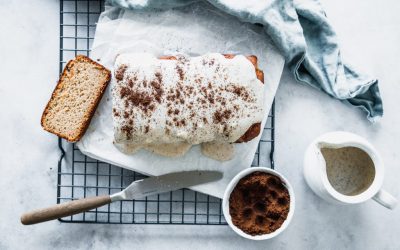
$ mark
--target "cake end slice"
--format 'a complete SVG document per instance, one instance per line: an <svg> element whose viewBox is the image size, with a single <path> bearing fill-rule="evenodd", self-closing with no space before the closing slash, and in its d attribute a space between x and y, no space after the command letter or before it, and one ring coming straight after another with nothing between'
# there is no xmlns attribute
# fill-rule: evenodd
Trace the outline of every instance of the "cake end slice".
<svg viewBox="0 0 400 250"><path fill-rule="evenodd" d="M77 142L84 134L107 86L111 78L111 72L103 66L83 55L79 55L73 60L69 61L64 69L62 74L42 115L41 122L42 127L47 131L65 139L71 142Z"/></svg>

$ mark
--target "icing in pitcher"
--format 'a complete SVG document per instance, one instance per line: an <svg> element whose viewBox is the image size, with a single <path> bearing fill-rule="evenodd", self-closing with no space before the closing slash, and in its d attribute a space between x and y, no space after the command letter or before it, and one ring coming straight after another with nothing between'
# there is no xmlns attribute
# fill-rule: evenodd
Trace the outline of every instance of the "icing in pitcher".
<svg viewBox="0 0 400 250"><path fill-rule="evenodd" d="M318 195L328 201L336 203L347 204L361 203L372 198L383 206L392 209L396 206L397 201L392 195L381 189L384 175L384 164L379 154L373 146L363 138L357 135L351 133L338 131L325 134L319 137L312 142L307 149L304 159L304 176L311 189Z"/></svg>

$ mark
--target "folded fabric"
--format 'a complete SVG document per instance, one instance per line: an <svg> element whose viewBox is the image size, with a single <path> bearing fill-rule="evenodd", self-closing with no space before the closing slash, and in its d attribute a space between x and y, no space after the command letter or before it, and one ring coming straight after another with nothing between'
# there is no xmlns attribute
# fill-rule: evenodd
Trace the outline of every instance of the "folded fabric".
<svg viewBox="0 0 400 250"><path fill-rule="evenodd" d="M369 121L375 121L383 115L383 107L378 85L378 80L356 70L348 64L343 62L339 48L337 35L328 20L318 0L291 1L287 0L248 0L244 1L236 0L206 0L211 4L223 11L237 17L243 21L263 25L265 30L285 57L287 65L298 82L304 83L323 91L333 97L347 102L366 111ZM166 0L162 1L154 0L107 0L108 4L130 9L165 9L183 6L204 0Z"/></svg>

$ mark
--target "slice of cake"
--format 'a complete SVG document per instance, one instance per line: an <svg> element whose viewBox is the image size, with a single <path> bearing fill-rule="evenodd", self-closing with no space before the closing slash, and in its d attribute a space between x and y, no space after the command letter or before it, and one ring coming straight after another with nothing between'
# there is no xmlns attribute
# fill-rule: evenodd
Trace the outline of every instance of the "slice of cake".
<svg viewBox="0 0 400 250"><path fill-rule="evenodd" d="M65 139L71 142L76 142L82 137L90 123L92 117L111 78L111 72L103 66L83 55L78 55L75 59L68 62L43 113L41 120L42 127L47 131Z"/></svg>

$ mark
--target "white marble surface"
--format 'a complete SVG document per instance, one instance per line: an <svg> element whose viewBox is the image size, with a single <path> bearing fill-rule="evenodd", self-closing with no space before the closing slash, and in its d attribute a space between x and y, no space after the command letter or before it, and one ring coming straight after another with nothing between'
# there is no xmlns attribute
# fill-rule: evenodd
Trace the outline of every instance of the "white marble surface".
<svg viewBox="0 0 400 250"><path fill-rule="evenodd" d="M288 177L294 187L297 197L297 209L293 220L287 231L277 238L266 242L252 242L236 236L227 226L161 226L62 224L56 221L34 226L24 227L18 222L21 212L37 207L51 205L55 202L57 149L55 137L42 131L39 122L41 113L55 83L58 72L58 43L59 3L53 0L0 1L0 67L2 76L0 82L0 137L2 141L0 153L0 191L2 195L0 210L0 249L86 249L92 248L99 249L121 248L154 249L164 248L179 249L267 249L400 249L400 207L393 211L389 211L372 202L350 207L333 206L322 201L309 190L302 177L302 156L306 146L312 139L322 133L333 130L345 130L358 133L368 138L381 152L386 164L386 176L384 187L399 198L400 155L398 151L400 138L400 109L399 100L400 86L398 82L400 78L400 27L399 2L394 0L380 1L366 0L340 1L322 1L341 39L345 56L360 67L376 75L379 79L386 114L380 123L371 125L360 112L334 100L308 87L295 84L289 73L285 72L277 95L276 168Z"/></svg>

